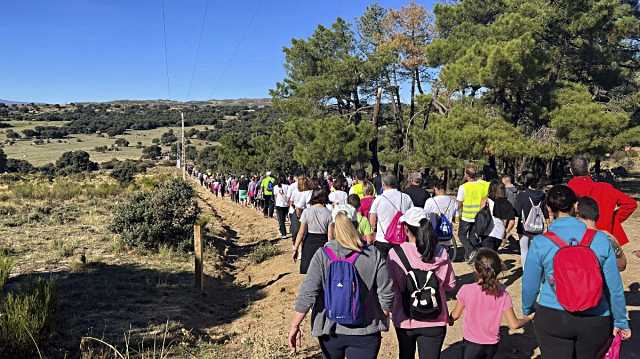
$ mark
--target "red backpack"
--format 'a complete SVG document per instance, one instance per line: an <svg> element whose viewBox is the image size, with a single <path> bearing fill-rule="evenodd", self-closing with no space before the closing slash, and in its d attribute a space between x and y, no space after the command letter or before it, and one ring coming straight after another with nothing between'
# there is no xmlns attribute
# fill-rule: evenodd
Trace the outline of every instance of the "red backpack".
<svg viewBox="0 0 640 359"><path fill-rule="evenodd" d="M543 235L550 239L560 248L556 253L553 259L553 266L554 274L551 280L555 288L558 301L567 312L581 312L595 307L599 304L603 291L603 280L601 266L595 253L590 246L597 232L593 229L587 229L581 241L576 244L569 245L553 232L547 232Z"/></svg>

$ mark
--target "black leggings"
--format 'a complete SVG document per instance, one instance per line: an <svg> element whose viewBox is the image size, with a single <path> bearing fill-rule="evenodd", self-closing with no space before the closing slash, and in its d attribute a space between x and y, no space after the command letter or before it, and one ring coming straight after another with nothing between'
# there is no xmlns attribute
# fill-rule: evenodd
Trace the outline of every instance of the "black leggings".
<svg viewBox="0 0 640 359"><path fill-rule="evenodd" d="M498 344L479 344L464 340L464 352L463 359L493 359L497 352Z"/></svg>
<svg viewBox="0 0 640 359"><path fill-rule="evenodd" d="M381 337L380 333L368 335L327 335L319 337L320 346L325 359L343 359L347 357L350 359L373 359L377 358L381 343Z"/></svg>
<svg viewBox="0 0 640 359"><path fill-rule="evenodd" d="M612 339L613 322L610 316L581 316L562 311L541 306L537 306L534 321L534 326L542 357L546 359L563 358L586 359L601 358L606 351Z"/></svg>
<svg viewBox="0 0 640 359"><path fill-rule="evenodd" d="M446 326L440 326L436 327L422 328L412 329L403 329L396 327L395 329L398 341L400 359L414 359L415 357L416 345L420 359L439 359L446 332Z"/></svg>
<svg viewBox="0 0 640 359"><path fill-rule="evenodd" d="M276 208L276 212L279 225L279 229L281 236L286 236L286 233L287 234L285 221L289 210L289 207L281 207L277 206Z"/></svg>

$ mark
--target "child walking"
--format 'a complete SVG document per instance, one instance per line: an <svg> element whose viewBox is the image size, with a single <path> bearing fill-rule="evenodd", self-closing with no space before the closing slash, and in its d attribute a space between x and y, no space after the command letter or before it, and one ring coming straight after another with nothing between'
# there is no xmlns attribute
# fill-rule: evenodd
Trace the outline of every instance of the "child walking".
<svg viewBox="0 0 640 359"><path fill-rule="evenodd" d="M464 314L463 327L464 349L463 359L493 359L497 351L500 339L498 330L503 316L511 329L519 329L531 320L532 316L521 319L517 318L513 309L511 297L499 281L498 276L502 269L502 263L497 253L490 249L483 248L478 250L474 263L476 282L462 286L458 293L456 306L450 315L450 325Z"/></svg>

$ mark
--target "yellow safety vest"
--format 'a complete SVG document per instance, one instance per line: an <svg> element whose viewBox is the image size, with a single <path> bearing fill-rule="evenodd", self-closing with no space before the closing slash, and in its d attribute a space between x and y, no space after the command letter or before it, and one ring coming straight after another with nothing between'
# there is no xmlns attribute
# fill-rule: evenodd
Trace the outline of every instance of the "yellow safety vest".
<svg viewBox="0 0 640 359"><path fill-rule="evenodd" d="M487 198L490 183L483 180L479 180L472 182L468 182L463 184L464 195L463 206L461 217L468 221L473 221L476 215L480 210L483 199Z"/></svg>
<svg viewBox="0 0 640 359"><path fill-rule="evenodd" d="M364 196L364 187L362 183L358 182L352 186L352 193L356 194L361 200Z"/></svg>

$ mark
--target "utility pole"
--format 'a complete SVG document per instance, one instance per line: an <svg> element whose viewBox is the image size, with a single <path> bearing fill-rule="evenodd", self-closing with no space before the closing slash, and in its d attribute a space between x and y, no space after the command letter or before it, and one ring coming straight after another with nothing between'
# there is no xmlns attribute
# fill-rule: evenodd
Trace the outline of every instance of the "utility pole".
<svg viewBox="0 0 640 359"><path fill-rule="evenodd" d="M181 137L181 160L180 158L182 170L183 180L186 180L186 164L185 159L186 161L185 148L185 143L184 118L184 114L181 110L181 126L182 130Z"/></svg>

